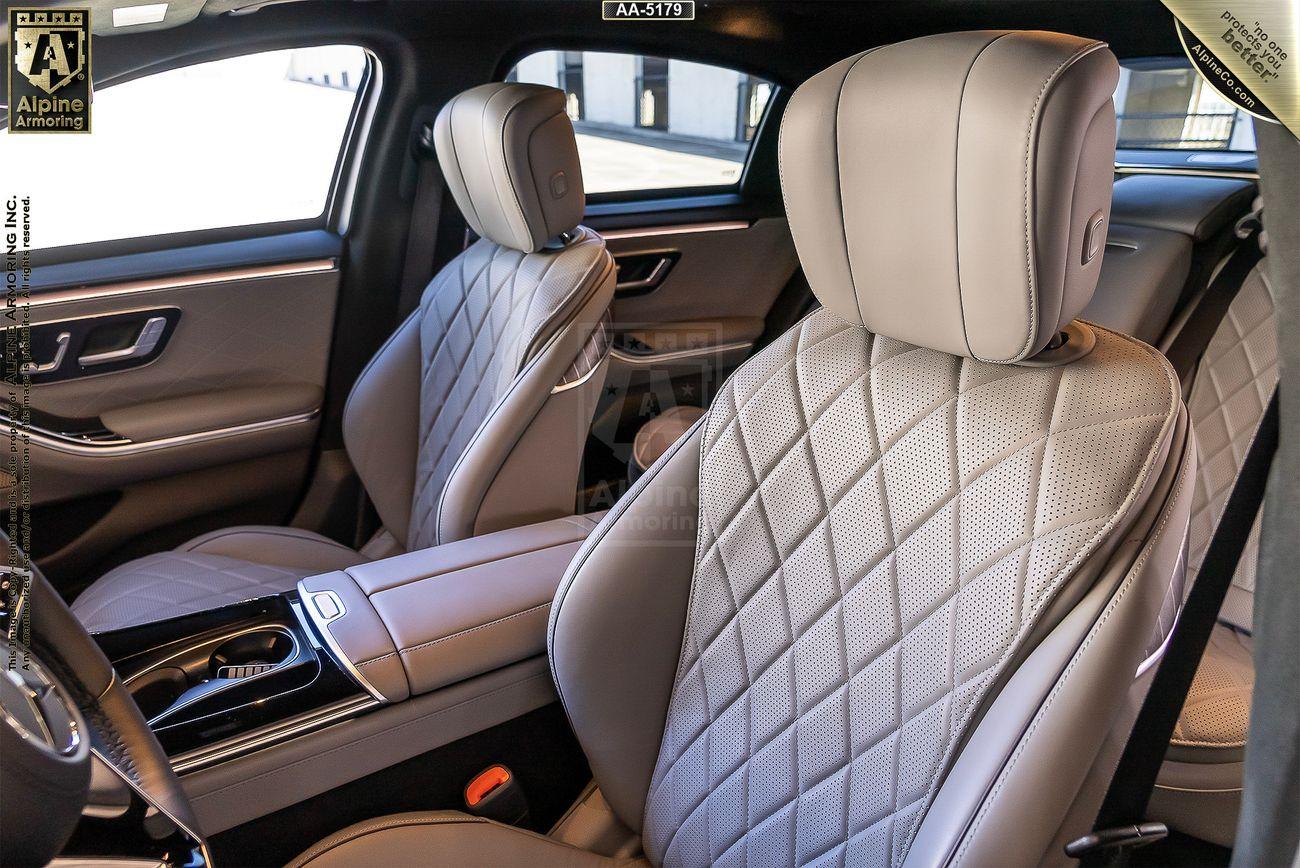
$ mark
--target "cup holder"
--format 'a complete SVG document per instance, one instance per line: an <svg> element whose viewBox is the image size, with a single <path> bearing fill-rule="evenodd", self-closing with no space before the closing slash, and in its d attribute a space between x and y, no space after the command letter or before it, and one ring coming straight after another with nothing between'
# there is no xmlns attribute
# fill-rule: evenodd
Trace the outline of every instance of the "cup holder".
<svg viewBox="0 0 1300 868"><path fill-rule="evenodd" d="M174 666L164 666L146 672L131 681L128 686L132 696L146 719L151 719L171 706L189 687L189 681L184 670Z"/></svg>
<svg viewBox="0 0 1300 868"><path fill-rule="evenodd" d="M127 686L146 719L155 726L171 720L183 711L186 716L220 710L230 703L242 703L279 692L284 686L273 683L282 680L277 673L294 669L311 656L302 654L298 641L289 628L279 624L270 624L198 640L169 654L149 668L127 679Z"/></svg>
<svg viewBox="0 0 1300 868"><path fill-rule="evenodd" d="M211 678L241 678L261 674L288 660L295 648L295 642L285 631L274 629L264 629L235 636L221 643L210 655L208 668Z"/></svg>

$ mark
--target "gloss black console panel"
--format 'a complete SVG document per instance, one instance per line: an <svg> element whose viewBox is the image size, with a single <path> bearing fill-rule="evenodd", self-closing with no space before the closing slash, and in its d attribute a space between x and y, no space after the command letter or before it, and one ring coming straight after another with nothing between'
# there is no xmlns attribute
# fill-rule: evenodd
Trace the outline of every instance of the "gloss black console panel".
<svg viewBox="0 0 1300 868"><path fill-rule="evenodd" d="M332 715L341 709L363 710L370 697L335 660L310 622L304 618L295 592L225 606L217 609L95 635L169 755L175 759L202 753L218 759L223 745L237 750L240 744L262 743L279 731L288 732L295 721L309 722L314 715Z"/></svg>

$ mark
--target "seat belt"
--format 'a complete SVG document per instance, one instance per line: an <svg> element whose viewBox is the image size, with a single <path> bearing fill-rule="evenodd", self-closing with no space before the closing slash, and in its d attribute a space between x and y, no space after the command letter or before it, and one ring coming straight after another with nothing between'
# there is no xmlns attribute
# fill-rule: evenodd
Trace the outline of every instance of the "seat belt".
<svg viewBox="0 0 1300 868"><path fill-rule="evenodd" d="M1162 822L1144 822L1147 805L1182 708L1263 500L1269 473L1278 442L1278 396L1275 390L1249 449L1195 581L1178 617L1171 637L1106 794L1092 833L1066 845L1066 855L1080 859L1085 866L1126 865L1128 851L1165 837L1168 831Z"/></svg>
<svg viewBox="0 0 1300 868"><path fill-rule="evenodd" d="M412 131L411 152L416 168L416 181L399 295L398 310L399 320L403 319L417 307L424 290L433 275L442 203L445 185L435 151L433 129L435 116L430 109L419 110Z"/></svg>
<svg viewBox="0 0 1300 868"><path fill-rule="evenodd" d="M1259 219L1255 211L1238 220L1235 233L1242 240L1218 274L1208 286L1191 318L1173 340L1165 354L1179 376L1185 378L1194 371L1202 355L1217 331L1231 304L1252 270L1263 257L1258 240Z"/></svg>

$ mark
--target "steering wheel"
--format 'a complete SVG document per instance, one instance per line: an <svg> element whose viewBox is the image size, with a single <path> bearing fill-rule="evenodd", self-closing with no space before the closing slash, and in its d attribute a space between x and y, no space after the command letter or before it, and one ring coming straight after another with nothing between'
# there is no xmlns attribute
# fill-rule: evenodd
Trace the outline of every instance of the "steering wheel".
<svg viewBox="0 0 1300 868"><path fill-rule="evenodd" d="M30 590L11 616L16 645L6 644L2 721L5 761L0 767L0 782L5 793L0 820L0 851L4 851L6 864L44 865L58 854L74 830L86 801L92 752L116 770L125 782L194 841L202 843L195 815L163 749L101 649L34 564ZM11 553L16 550L2 531L0 537ZM29 635L30 648L20 644Z"/></svg>

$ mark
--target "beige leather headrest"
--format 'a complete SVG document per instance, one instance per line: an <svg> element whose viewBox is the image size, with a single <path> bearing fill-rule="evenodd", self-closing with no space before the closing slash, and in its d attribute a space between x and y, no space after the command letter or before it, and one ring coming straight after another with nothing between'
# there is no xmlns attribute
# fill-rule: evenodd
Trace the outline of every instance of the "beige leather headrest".
<svg viewBox="0 0 1300 868"><path fill-rule="evenodd" d="M812 77L792 96L781 125L780 164L786 207L799 256L814 293L831 313L881 334L948 353L1012 363L1035 354L1086 306L1096 285L1109 216L1116 129L1112 95L1118 79L1118 63L1103 43L1054 33L982 31L929 36L875 49L847 59Z"/></svg>
<svg viewBox="0 0 1300 868"><path fill-rule="evenodd" d="M538 251L548 240L577 226L584 214L585 198L573 127L565 111L565 93L552 87L513 83L491 83L469 89L450 100L437 115L434 131L437 155L448 187L473 231L502 245L530 252Z"/></svg>

